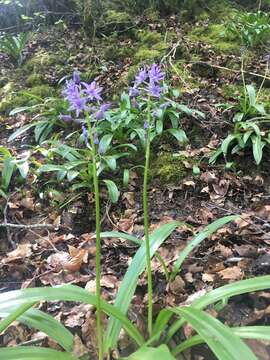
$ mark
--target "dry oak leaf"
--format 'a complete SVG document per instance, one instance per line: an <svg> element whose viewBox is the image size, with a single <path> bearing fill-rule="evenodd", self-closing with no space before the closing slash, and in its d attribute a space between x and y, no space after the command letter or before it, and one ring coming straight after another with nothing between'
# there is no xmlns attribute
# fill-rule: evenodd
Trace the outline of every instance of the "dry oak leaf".
<svg viewBox="0 0 270 360"><path fill-rule="evenodd" d="M243 277L243 273L239 267L237 266L232 266L234 267L227 268L223 270L218 272L218 276L219 275L223 278L221 279L230 280L241 280Z"/></svg>
<svg viewBox="0 0 270 360"><path fill-rule="evenodd" d="M19 244L16 249L8 253L6 259L3 259L3 263L7 263L13 261L21 259L24 259L31 256L32 254L32 245L28 243L24 244Z"/></svg>
<svg viewBox="0 0 270 360"><path fill-rule="evenodd" d="M70 254L72 257L68 262L64 263L64 269L65 269L71 272L75 272L79 271L81 266L83 262L87 262L88 255L88 251L85 249L77 249L73 248L72 251L69 248Z"/></svg>

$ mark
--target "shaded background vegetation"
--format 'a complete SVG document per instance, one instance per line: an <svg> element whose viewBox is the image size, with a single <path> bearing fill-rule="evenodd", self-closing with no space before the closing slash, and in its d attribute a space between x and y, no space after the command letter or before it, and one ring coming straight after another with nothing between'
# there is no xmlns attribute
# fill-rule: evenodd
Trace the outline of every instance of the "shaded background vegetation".
<svg viewBox="0 0 270 360"><path fill-rule="evenodd" d="M63 18L68 19L73 22L95 22L108 10L126 11L137 14L148 9L157 10L162 14L166 14L176 12L191 18L210 6L216 1L210 0L111 0L53 0L0 0L0 30L21 30L26 27L30 27L42 23L48 24ZM234 2L246 7L255 8L261 5L261 9L268 9L270 4L269 0L264 0L256 2L249 0L235 0Z"/></svg>

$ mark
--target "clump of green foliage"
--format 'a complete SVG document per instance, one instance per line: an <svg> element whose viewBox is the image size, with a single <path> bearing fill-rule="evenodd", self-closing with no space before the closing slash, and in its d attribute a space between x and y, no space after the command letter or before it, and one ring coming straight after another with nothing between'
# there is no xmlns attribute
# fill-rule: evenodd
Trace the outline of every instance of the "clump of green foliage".
<svg viewBox="0 0 270 360"><path fill-rule="evenodd" d="M237 15L232 21L227 24L227 33L231 34L237 38L241 41L242 45L249 47L253 47L264 42L269 39L270 31L270 14L264 12L260 11L254 12L250 12L248 13L244 12Z"/></svg>
<svg viewBox="0 0 270 360"><path fill-rule="evenodd" d="M92 97L86 98L79 77L75 74L73 83L69 83L65 90L66 97L76 114L82 112L85 119L82 135L85 146L84 151L90 155L87 170L91 176L95 198L96 230L96 292L92 293L78 286L64 285L60 287L32 288L8 292L0 294L0 332L5 331L14 320L18 320L47 334L63 348L63 352L48 348L23 346L0 348L0 357L4 359L39 359L58 358L64 360L79 360L72 352L74 345L74 335L53 317L34 307L40 301L73 301L89 304L97 308L97 344L99 360L104 360L105 356L116 347L122 329L128 334L135 347L135 352L119 360L152 359L176 360L176 357L184 351L196 345L206 343L217 358L235 360L241 359L256 360L256 356L242 339L250 338L269 341L269 326L262 326L231 328L207 312L209 306L223 307L231 297L251 292L268 289L270 285L270 275L235 282L213 290L195 300L188 306L176 306L163 308L154 319L153 314L152 257L156 257L162 266L168 283L173 282L180 271L183 263L195 248L219 229L229 223L238 219L237 215L231 215L215 221L195 236L179 254L171 272L167 267L158 250L171 233L184 222L172 221L162 225L150 234L149 230L148 187L151 147L153 141L165 132L169 133L182 143L186 138L175 110L182 108L182 112L194 112L166 96L165 91L169 89L163 82L165 75L158 66L154 65L150 68L144 69L139 72L129 96L123 94L121 106L107 117L108 105L102 108L100 104L94 103L90 111L89 102L94 98L99 101L101 89L95 83L84 85ZM101 232L100 189L100 174L103 169L102 162L109 151L117 146L117 140L123 139L123 128L128 137L141 145L144 155L143 178L143 203L144 239L120 232ZM113 305L102 298L101 283L101 256L102 244L100 240L117 237L132 242L139 248L133 258L121 283ZM142 331L127 316L140 277L145 270L147 274L147 331ZM177 344L172 340L175 334L181 330L184 338L183 327L187 321L197 333ZM102 180L106 185L113 202L119 194L113 180ZM74 103L74 94L79 95L81 100L88 102L88 106L81 109L81 102ZM116 166L115 159L107 156L107 165L112 168ZM109 316L107 329L103 331L102 316ZM72 115L66 114L66 120L72 121ZM122 144L124 149L135 144ZM70 163L78 163L77 159L71 159ZM178 93L166 91L176 97Z"/></svg>
<svg viewBox="0 0 270 360"><path fill-rule="evenodd" d="M236 154L241 152L246 149L252 149L254 159L257 165L261 163L263 155L263 151L270 148L270 131L269 127L270 121L270 115L266 111L263 103L260 102L260 94L262 90L265 78L262 82L258 93L253 85L246 85L245 82L243 70L243 61L242 63L243 89L238 104L226 107L228 109L235 109L236 111L233 117L233 121L234 125L233 130L222 142L220 147L210 159L210 163L214 163L222 153L227 160L228 154ZM268 73L268 65L267 63L266 76Z"/></svg>
<svg viewBox="0 0 270 360"><path fill-rule="evenodd" d="M23 55L23 51L24 51L32 33L26 32L22 33L21 33L16 36L5 35L0 37L0 52L4 53L11 57L11 58L14 62L15 63L20 66L24 60Z"/></svg>

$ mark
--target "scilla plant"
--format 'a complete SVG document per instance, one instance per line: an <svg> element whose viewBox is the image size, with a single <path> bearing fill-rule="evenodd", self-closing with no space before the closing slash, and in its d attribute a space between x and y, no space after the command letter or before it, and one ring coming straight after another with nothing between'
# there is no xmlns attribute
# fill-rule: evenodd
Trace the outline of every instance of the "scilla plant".
<svg viewBox="0 0 270 360"><path fill-rule="evenodd" d="M268 289L270 285L270 276L266 276L240 281L220 287L197 299L189 306L179 306L164 308L154 319L152 309L152 288L151 258L156 255L159 259L158 249L166 239L181 223L174 221L163 225L150 234L148 215L148 173L150 158L151 145L156 133L156 120L154 112L164 90L163 80L165 75L157 65L139 71L130 95L144 98L146 103L144 124L145 138L145 159L143 189L144 227L144 241L129 234L116 232L101 232L100 221L98 162L98 145L95 139L95 123L91 109L92 101L99 101L100 91L96 83L89 87L72 84L71 91L67 95L71 104L71 109L85 117L87 127L86 142L92 153L91 167L94 175L96 215L96 294L76 286L66 285L58 287L32 288L7 292L0 295L0 334L16 319L29 326L39 329L55 340L63 348L63 352L41 347L24 346L1 348L0 353L1 358L9 360L17 359L40 360L51 358L57 358L65 360L73 360L78 359L72 354L73 344L73 335L60 323L34 306L41 301L77 301L95 306L97 315L97 331L99 360L103 360L110 349L116 348L121 328L127 333L135 346L135 351L126 358L119 358L123 360L149 360L153 359L174 360L184 350L201 343L206 343L219 360L258 359L240 338L248 338L270 340L269 327L265 326L230 328L203 310L210 306L224 304L230 297L253 291ZM103 237L118 237L136 243L140 247L131 262L121 284L113 306L102 298L100 281L101 277L101 241ZM148 309L147 332L142 332L128 319L127 313L138 283L139 277L147 268L148 288ZM180 254L167 281L173 281L183 262L195 247L221 227L238 217L233 215L215 221L194 237ZM190 324L197 334L176 345L172 340L176 332L180 332L186 322ZM108 326L105 333L101 320L102 313L109 316Z"/></svg>
<svg viewBox="0 0 270 360"><path fill-rule="evenodd" d="M247 149L252 149L253 157L257 165L261 163L264 151L269 148L270 142L270 132L269 127L270 119L270 115L266 110L264 106L260 101L260 96L266 79L269 73L270 56L267 54L266 61L265 75L257 92L254 86L250 84L246 85L244 70L244 54L242 54L241 69L243 88L238 104L226 108L228 109L234 109L236 112L232 119L234 124L233 130L228 135L222 142L221 145L210 159L210 163L214 163L219 156L223 154L226 161L229 154L233 155L241 152Z"/></svg>

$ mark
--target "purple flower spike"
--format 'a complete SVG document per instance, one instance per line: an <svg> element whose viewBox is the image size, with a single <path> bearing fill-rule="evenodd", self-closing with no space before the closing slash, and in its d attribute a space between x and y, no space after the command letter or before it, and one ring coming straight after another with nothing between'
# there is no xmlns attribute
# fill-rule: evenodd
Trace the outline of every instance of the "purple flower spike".
<svg viewBox="0 0 270 360"><path fill-rule="evenodd" d="M100 101L103 99L101 97L102 87L99 87L95 80L89 84L84 82L82 84L84 85L85 89L84 91L87 96L88 96L88 100L93 101L93 100Z"/></svg>
<svg viewBox="0 0 270 360"><path fill-rule="evenodd" d="M136 86L140 85L148 78L148 74L146 69L144 68L142 69L138 72L138 73L135 78L135 82L134 85Z"/></svg>
<svg viewBox="0 0 270 360"><path fill-rule="evenodd" d="M95 116L97 120L101 120L104 119L105 115L105 113L110 107L112 105L108 103L106 104L101 105L99 110L96 112Z"/></svg>
<svg viewBox="0 0 270 360"><path fill-rule="evenodd" d="M150 69L149 71L149 75L150 83L158 83L163 80L164 80L165 76L165 73L161 71L161 67L156 64L153 64Z"/></svg>
<svg viewBox="0 0 270 360"><path fill-rule="evenodd" d="M135 87L131 87L129 90L129 96L132 97L136 97L140 95L140 91Z"/></svg>
<svg viewBox="0 0 270 360"><path fill-rule="evenodd" d="M68 115L66 115L60 114L59 118L61 119L59 120L62 120L66 122L71 122L72 120L72 116Z"/></svg>
<svg viewBox="0 0 270 360"><path fill-rule="evenodd" d="M80 77L80 74L76 69L73 73L73 82L78 85L78 83L79 85L81 81Z"/></svg>

